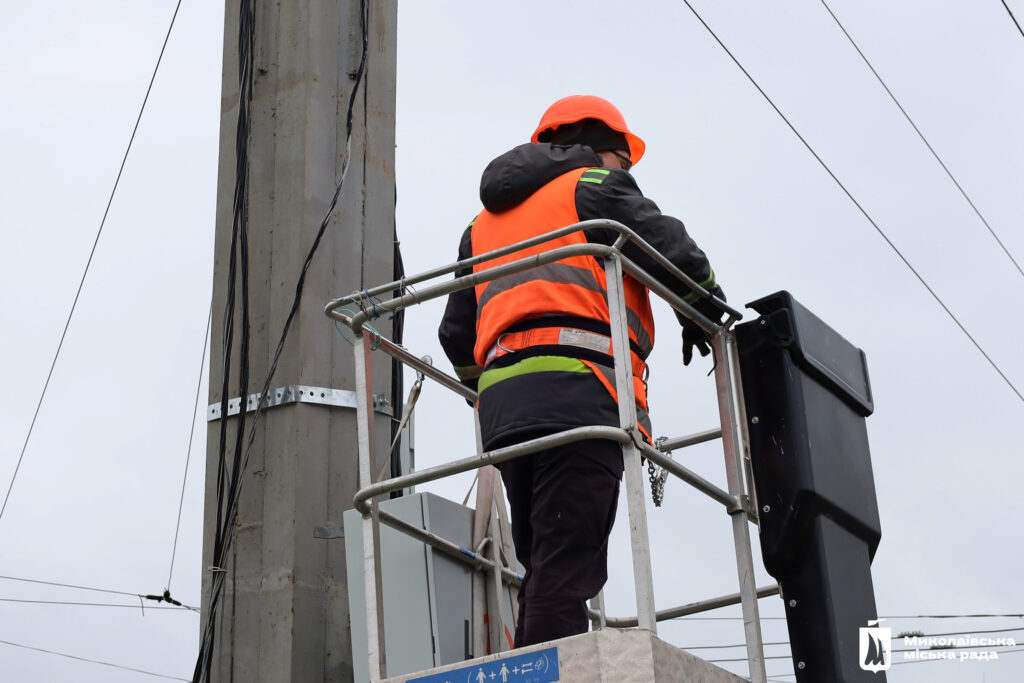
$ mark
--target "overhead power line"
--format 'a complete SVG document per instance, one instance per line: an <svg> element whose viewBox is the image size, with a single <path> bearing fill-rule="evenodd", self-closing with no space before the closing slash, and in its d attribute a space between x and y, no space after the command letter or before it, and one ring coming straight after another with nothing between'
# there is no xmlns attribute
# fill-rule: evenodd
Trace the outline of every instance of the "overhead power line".
<svg viewBox="0 0 1024 683"><path fill-rule="evenodd" d="M682 0L686 5L758 91L788 126L806 148L837 184L850 200L926 289L941 307L988 362L1020 400L1024 404L1024 395L1011 381L921 275L846 187L768 95L694 8L688 0Z"/></svg>
<svg viewBox="0 0 1024 683"><path fill-rule="evenodd" d="M30 583L82 590L135 597L140 597L138 593L99 588L48 581L7 576L0 576L0 580L6 580Z"/></svg>
<svg viewBox="0 0 1024 683"><path fill-rule="evenodd" d="M170 600L168 593L163 596L142 594L138 593L70 584L34 579L6 576L0 576L0 580L7 580L66 588L126 596L157 602L168 602L181 608L196 611L198 608L182 604L176 601ZM99 606L126 607L139 607L135 605L88 603L10 599L0 598L0 601L15 602L28 602L44 604L69 604Z"/></svg>
<svg viewBox="0 0 1024 683"><path fill-rule="evenodd" d="M1020 24L1007 4L1005 0L1001 0L1002 3L1007 12L1014 23L1023 37L1024 37L1024 29L1022 29Z"/></svg>
<svg viewBox="0 0 1024 683"><path fill-rule="evenodd" d="M171 582L176 554L176 550L179 536L184 497L196 422L199 406L200 394L212 319L213 305L212 300L205 333L195 400L193 414L189 434L188 445L178 512L168 578L165 588L170 591Z"/></svg>
<svg viewBox="0 0 1024 683"><path fill-rule="evenodd" d="M4 640L0 640L0 643L10 646L26 649L76 660L130 671L160 678L179 681L188 681L189 679L166 675L113 663L92 659L46 649L25 645Z"/></svg>
<svg viewBox="0 0 1024 683"><path fill-rule="evenodd" d="M181 4L181 0L178 0L134 126L104 212L67 318L43 388L34 413L13 474L0 511L1 519L7 505L17 476L50 382L87 275L121 178L144 111Z"/></svg>
<svg viewBox="0 0 1024 683"><path fill-rule="evenodd" d="M931 652L970 649L989 649L997 652L1001 654L1008 652L1012 652L1017 650L998 650L995 648L1008 647L1013 647L1013 645L966 645L962 646L943 646L899 649L893 649L891 653L916 652L921 651ZM741 658L719 659L706 660L710 663L721 663L744 662L748 661L746 657ZM763 657L766 660L791 659L793 655L775 655ZM907 660L903 662L894 662L894 664L915 662L921 660Z"/></svg>
<svg viewBox="0 0 1024 683"><path fill-rule="evenodd" d="M967 202L1016 268L1022 277L1024 277L1024 270L1014 257L958 181L888 86L832 10L825 0L820 1L843 33L893 101L911 126Z"/></svg>
<svg viewBox="0 0 1024 683"><path fill-rule="evenodd" d="M922 634L915 637L926 638L960 635L972 635L1024 631L1024 627L1010 628L965 631L927 634ZM746 647L745 643L725 645L688 646L679 648L687 651L699 649L729 649ZM790 641L777 641L773 642L763 642L762 646L779 646L790 645Z"/></svg>
<svg viewBox="0 0 1024 683"><path fill-rule="evenodd" d="M187 611L198 613L200 609L195 607L186 605L176 606L156 606L146 605L142 603L136 604L106 603L42 600L10 598L0 598L0 602L26 604L37 604L67 606L80 606L114 608L125 608L145 611L146 609L164 610Z"/></svg>
<svg viewBox="0 0 1024 683"><path fill-rule="evenodd" d="M1017 614L882 614L878 618L1024 618L1024 612ZM743 616L690 616L674 616L668 621L679 622L743 622ZM762 622L773 621L785 621L785 616L760 616Z"/></svg>
<svg viewBox="0 0 1024 683"><path fill-rule="evenodd" d="M949 660L939 660L913 659L893 662L892 666L911 664L919 664L931 662L933 663ZM780 683L788 683L788 681L778 681L778 679L785 678L791 678L795 677L795 673L781 673L768 676L767 680L772 681L773 679ZM997 651L999 655L1003 655L1013 653L1024 652L1024 648L1017 648L1019 649L1001 650Z"/></svg>

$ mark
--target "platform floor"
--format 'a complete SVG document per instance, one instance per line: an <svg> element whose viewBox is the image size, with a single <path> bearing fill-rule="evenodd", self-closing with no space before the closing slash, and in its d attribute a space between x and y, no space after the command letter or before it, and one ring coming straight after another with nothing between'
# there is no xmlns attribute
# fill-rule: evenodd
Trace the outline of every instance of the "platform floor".
<svg viewBox="0 0 1024 683"><path fill-rule="evenodd" d="M415 673L386 679L385 683L548 683L555 681L568 683L741 683L747 680L674 647L643 630L606 629L598 631Z"/></svg>

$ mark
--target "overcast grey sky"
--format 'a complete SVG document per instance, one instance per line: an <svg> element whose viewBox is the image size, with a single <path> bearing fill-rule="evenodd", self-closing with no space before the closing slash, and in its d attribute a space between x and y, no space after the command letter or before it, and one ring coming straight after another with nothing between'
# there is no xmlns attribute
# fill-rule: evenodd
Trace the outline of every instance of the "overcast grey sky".
<svg viewBox="0 0 1024 683"><path fill-rule="evenodd" d="M406 1L399 8L398 228L409 273L454 260L460 230L478 210L478 175L490 159L528 137L547 104L569 93L594 93L615 101L649 149L633 175L663 211L685 220L736 306L785 288L867 353L877 412L867 421L884 534L872 571L881 615L1024 613L1018 505L1023 405L680 2L523 2L511 4ZM167 579L210 293L224 6L185 0L7 510L0 522L0 575L143 593L162 592ZM95 1L5 4L0 39L6 105L0 113L2 236L0 288L6 390L0 393L0 482L6 490L175 3ZM1024 387L1024 281L818 3L697 2L695 6L849 189L1018 387ZM1024 89L1024 40L999 0L865 3L836 0L829 3L1018 261L1024 260ZM12 599L132 604L132 598L0 580L0 639L187 679L195 658L199 621L191 612L16 603ZM728 521L715 504L670 481L664 507L649 511L658 605L669 606L737 590ZM659 342L652 361L651 404L656 434L673 436L717 425L708 360L683 370L675 322L658 306ZM471 418L463 403L428 384L419 407L418 459L425 466L473 450ZM205 421L199 420L171 592L187 604L198 605ZM0 644L0 670L16 681L134 681L154 678ZM1024 652L990 662L907 664L889 670L890 681L1019 681L1024 670ZM742 643L739 621L680 620L661 625L661 636L680 647ZM624 510L620 510L607 593L612 614L634 613ZM1024 627L1020 619L962 620L892 619L893 629L937 632ZM443 360L434 332L442 309L439 303L409 313L407 345ZM711 443L675 455L714 481L724 482L720 445ZM765 620L766 641L787 641L784 621ZM461 501L468 477L431 489ZM708 658L744 657L738 649L694 651ZM765 617L784 614L777 597L761 602ZM792 673L790 662L769 659L769 675ZM1006 0L1020 19L1024 2Z"/></svg>

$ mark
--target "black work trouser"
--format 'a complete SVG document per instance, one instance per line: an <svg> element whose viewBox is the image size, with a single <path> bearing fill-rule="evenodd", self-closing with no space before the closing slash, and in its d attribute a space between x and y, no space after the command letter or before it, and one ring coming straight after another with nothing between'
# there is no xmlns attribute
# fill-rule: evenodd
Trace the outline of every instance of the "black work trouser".
<svg viewBox="0 0 1024 683"><path fill-rule="evenodd" d="M500 468L510 504L512 533L518 559L526 569L519 595L519 615L514 644L519 647L587 632L586 601L600 591L607 579L607 543L614 520L623 467L621 447L615 441L589 440L568 444L502 463Z"/></svg>

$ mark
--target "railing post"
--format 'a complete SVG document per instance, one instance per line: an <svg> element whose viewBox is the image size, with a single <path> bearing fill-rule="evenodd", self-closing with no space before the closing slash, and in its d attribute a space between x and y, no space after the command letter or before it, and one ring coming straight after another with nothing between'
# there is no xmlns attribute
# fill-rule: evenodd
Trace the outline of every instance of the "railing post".
<svg viewBox="0 0 1024 683"><path fill-rule="evenodd" d="M622 445L624 464L624 476L626 487L638 620L639 627L656 634L657 630L649 541L644 494L644 484L639 449L632 443ZM615 368L615 376L620 426L636 435L638 428L626 312L622 266L619 254L615 252L605 260L606 282Z"/></svg>
<svg viewBox="0 0 1024 683"><path fill-rule="evenodd" d="M362 520L362 531L364 587L366 614L368 668L370 682L383 679L386 668L385 640L382 597L379 590L381 575L378 510L376 501L370 501L369 514L364 514ZM357 430L360 488L373 484L373 461L375 450L373 420L372 365L371 361L372 343L371 334L357 334L354 346Z"/></svg>
<svg viewBox="0 0 1024 683"><path fill-rule="evenodd" d="M711 338L716 360L715 375L729 493L739 498L747 508L750 501L744 475L749 469L746 464L749 450L735 334L728 330L722 330ZM750 677L751 683L765 683L766 676L751 545L746 509L737 509L730 512L732 523Z"/></svg>

